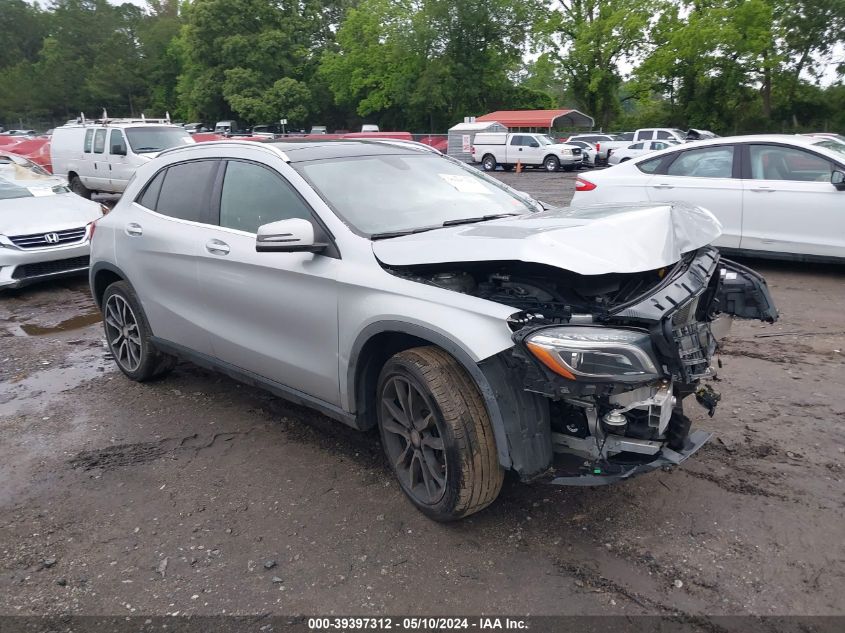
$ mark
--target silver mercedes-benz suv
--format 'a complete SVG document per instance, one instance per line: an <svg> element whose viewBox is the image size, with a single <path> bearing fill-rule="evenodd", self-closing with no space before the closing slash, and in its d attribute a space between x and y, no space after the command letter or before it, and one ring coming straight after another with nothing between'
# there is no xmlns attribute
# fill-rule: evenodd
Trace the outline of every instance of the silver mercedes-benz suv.
<svg viewBox="0 0 845 633"><path fill-rule="evenodd" d="M720 234L720 223L705 209L665 203L552 209L459 162L411 144L362 140L285 143L222 142L197 144L167 151L139 169L114 210L95 224L90 279L95 300L102 310L107 341L120 370L135 381L161 377L181 357L309 406L360 430L379 428L385 453L405 493L418 508L435 520L453 520L480 510L497 498L506 469L522 478L566 485L598 485L684 461L710 437L706 431L692 431L682 403L691 394L712 413L719 397L709 386L711 356L732 316L773 320L778 316L762 277L724 258L708 244Z"/></svg>

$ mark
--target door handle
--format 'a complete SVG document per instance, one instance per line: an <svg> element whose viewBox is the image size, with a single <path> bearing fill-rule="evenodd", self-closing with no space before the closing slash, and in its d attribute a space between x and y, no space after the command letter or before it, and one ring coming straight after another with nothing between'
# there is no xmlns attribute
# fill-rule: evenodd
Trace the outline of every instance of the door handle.
<svg viewBox="0 0 845 633"><path fill-rule="evenodd" d="M770 187L757 187L749 189L753 192L768 193L772 193L776 190Z"/></svg>
<svg viewBox="0 0 845 633"><path fill-rule="evenodd" d="M132 236L141 236L143 233L143 229L139 224L135 223L130 223L126 225L125 231L127 235Z"/></svg>
<svg viewBox="0 0 845 633"><path fill-rule="evenodd" d="M212 239L206 243L206 250L211 253L217 255L227 255L230 251L229 245L222 241L216 239Z"/></svg>
<svg viewBox="0 0 845 633"><path fill-rule="evenodd" d="M674 187L673 185L665 184L657 184L652 186L653 188L658 189L673 189Z"/></svg>

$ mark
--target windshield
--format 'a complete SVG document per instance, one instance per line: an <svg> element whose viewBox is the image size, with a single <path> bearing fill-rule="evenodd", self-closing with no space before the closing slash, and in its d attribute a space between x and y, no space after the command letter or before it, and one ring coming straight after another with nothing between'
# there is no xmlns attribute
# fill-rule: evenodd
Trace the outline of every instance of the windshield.
<svg viewBox="0 0 845 633"><path fill-rule="evenodd" d="M553 139L548 135L542 135L538 134L536 137L542 146L555 144L559 142Z"/></svg>
<svg viewBox="0 0 845 633"><path fill-rule="evenodd" d="M445 222L502 214L524 214L536 210L529 201L509 191L496 181L446 158L427 153L418 155L383 155L338 158L304 162L291 165L301 174L344 221L359 232L369 235L439 227Z"/></svg>
<svg viewBox="0 0 845 633"><path fill-rule="evenodd" d="M837 153L845 157L845 142L832 139L827 139L814 143L814 145L828 149Z"/></svg>
<svg viewBox="0 0 845 633"><path fill-rule="evenodd" d="M125 130L130 145L134 153L141 153L158 152L173 147L193 142L191 136L184 128L143 126L145 127L129 128Z"/></svg>

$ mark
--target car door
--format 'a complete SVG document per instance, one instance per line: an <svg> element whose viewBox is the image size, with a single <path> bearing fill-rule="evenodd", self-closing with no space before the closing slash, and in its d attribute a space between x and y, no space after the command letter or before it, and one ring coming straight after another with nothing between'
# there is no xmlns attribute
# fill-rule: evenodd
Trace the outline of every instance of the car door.
<svg viewBox="0 0 845 633"><path fill-rule="evenodd" d="M210 203L210 192L221 161L204 159L177 163L163 169L151 179L132 204L125 208L122 238L116 251L117 264L125 273L139 296L152 331L156 336L194 351L211 355L210 339L201 326L205 305L197 274L197 262L201 244L197 235L206 225Z"/></svg>
<svg viewBox="0 0 845 633"><path fill-rule="evenodd" d="M109 191L109 180L108 161L106 151L108 129L102 128L94 129L92 153L90 156L91 160L86 171L86 178L83 179L83 183L90 189L97 191Z"/></svg>
<svg viewBox="0 0 845 633"><path fill-rule="evenodd" d="M741 249L823 256L845 257L845 192L837 190L831 183L832 170L844 170L828 158L805 149L783 145L757 143L746 145L743 175L743 215Z"/></svg>
<svg viewBox="0 0 845 633"><path fill-rule="evenodd" d="M723 234L714 244L728 248L739 248L742 230L743 192L742 182L739 178L739 152L735 146L728 144L701 147L680 151L663 160L657 174L650 178L646 187L650 199L656 201L681 201L702 207L712 212L723 225Z"/></svg>
<svg viewBox="0 0 845 633"><path fill-rule="evenodd" d="M215 187L217 226L207 228L200 239L199 280L205 296L206 311L201 318L202 327L209 332L214 356L222 361L335 405L339 405L338 357L337 275L340 259L329 254L268 252L256 252L256 231L261 225L289 218L305 218L319 227L319 220L282 172L290 177L294 171L280 159L272 167L247 160L229 159Z"/></svg>
<svg viewBox="0 0 845 633"><path fill-rule="evenodd" d="M541 163L532 154L533 149L530 145L531 137L528 135L515 134L511 138L507 154L507 158L509 163L515 164L519 162L523 165L531 165Z"/></svg>
<svg viewBox="0 0 845 633"><path fill-rule="evenodd" d="M127 184L134 172L134 168L131 164L127 156L128 149L125 137L123 131L118 129L111 129L109 133L108 151L109 185L109 191L118 192L125 190Z"/></svg>

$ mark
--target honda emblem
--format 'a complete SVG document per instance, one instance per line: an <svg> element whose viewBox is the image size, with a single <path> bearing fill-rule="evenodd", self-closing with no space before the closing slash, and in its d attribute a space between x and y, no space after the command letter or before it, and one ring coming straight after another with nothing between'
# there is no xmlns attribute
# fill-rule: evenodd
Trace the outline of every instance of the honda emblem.
<svg viewBox="0 0 845 633"><path fill-rule="evenodd" d="M53 232L54 233L48 233L43 236L45 241L49 244L54 244L59 242L59 236L57 233Z"/></svg>

